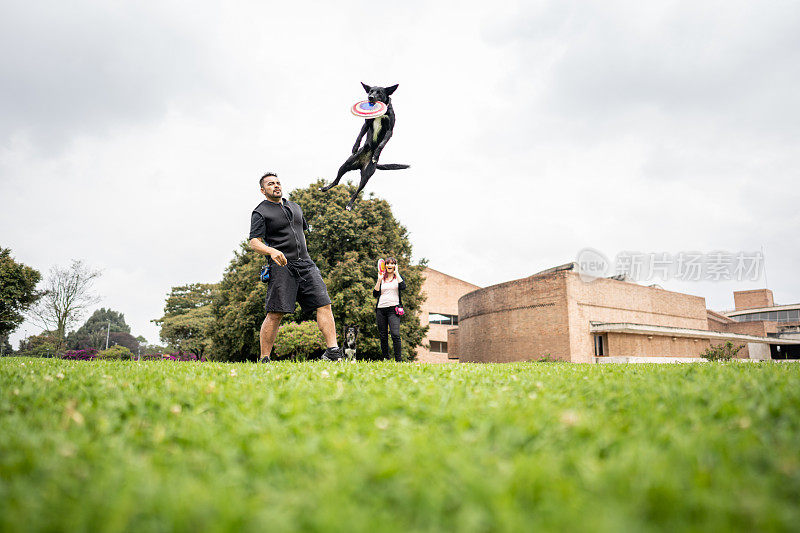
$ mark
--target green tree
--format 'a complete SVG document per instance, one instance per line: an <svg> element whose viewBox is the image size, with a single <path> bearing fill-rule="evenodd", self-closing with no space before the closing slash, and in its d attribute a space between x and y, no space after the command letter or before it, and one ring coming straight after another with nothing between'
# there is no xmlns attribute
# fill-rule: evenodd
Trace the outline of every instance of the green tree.
<svg viewBox="0 0 800 533"><path fill-rule="evenodd" d="M214 359L232 361L255 360L260 354L258 333L265 315L264 304L267 285L258 281L258 275L264 259L249 249L246 243L241 243L239 249L234 252L234 257L227 268L219 285L219 292L212 305L213 322L211 328L212 349L210 355Z"/></svg>
<svg viewBox="0 0 800 533"><path fill-rule="evenodd" d="M211 335L210 331L214 318L212 312L212 303L218 288L217 284L194 283L188 285L173 287L165 302L164 316L152 321L161 327L160 336L162 341L179 350L195 353L199 357L205 356L211 344Z"/></svg>
<svg viewBox="0 0 800 533"><path fill-rule="evenodd" d="M0 356L11 356L14 352L13 347L10 343L7 336L0 340Z"/></svg>
<svg viewBox="0 0 800 533"><path fill-rule="evenodd" d="M125 347L133 353L138 354L140 349L140 344L136 337L135 337L129 333L123 332L110 332L108 347L117 345ZM105 344L103 344L103 348L105 348Z"/></svg>
<svg viewBox="0 0 800 533"><path fill-rule="evenodd" d="M55 335L59 345L63 345L67 330L78 321L89 306L97 302L99 298L92 291L94 281L100 276L100 272L90 269L80 261L73 260L71 266L66 268L52 267L45 281L45 291L43 296L31 310L31 318L46 330L52 331Z"/></svg>
<svg viewBox="0 0 800 533"><path fill-rule="evenodd" d="M108 336L111 342L110 334L121 333L130 334L130 326L125 322L124 314L110 309L100 308L94 312L78 330L70 333L67 338L67 346L73 349L83 349L87 348L104 349L106 345L106 340ZM120 344L118 338L116 343Z"/></svg>
<svg viewBox="0 0 800 533"><path fill-rule="evenodd" d="M16 329L25 319L24 313L43 295L34 289L42 276L37 270L17 262L11 256L11 250L0 247L0 354L5 353L4 347L8 342L8 335Z"/></svg>
<svg viewBox="0 0 800 533"><path fill-rule="evenodd" d="M372 195L367 199L358 201L353 212L343 209L356 187L350 184L335 188L325 193L318 190L323 184L321 180L305 188L292 191L289 198L301 206L309 226L306 236L310 255L320 269L332 300L332 306L340 341L346 325L357 325L360 329L358 357L364 359L378 359L380 355L372 292L377 276L377 259L389 255L397 258L401 274L407 285L403 295L403 302L406 312L401 325L404 355L412 360L428 329L419 322L419 309L423 299L422 291L424 260L415 266L411 264L412 247L406 229L394 218L389 203ZM251 359L259 355L258 330L264 317L265 284L258 282L258 273L265 260L253 252L243 242L229 265L220 284L220 292L212 307L215 320L212 332L215 356L220 359L239 360ZM303 316L298 306L294 313L287 315L283 321L300 322L311 317Z"/></svg>
<svg viewBox="0 0 800 533"><path fill-rule="evenodd" d="M33 335L21 340L19 350L16 355L30 357L58 357L62 350L58 337L52 332L48 331L44 331L37 335Z"/></svg>

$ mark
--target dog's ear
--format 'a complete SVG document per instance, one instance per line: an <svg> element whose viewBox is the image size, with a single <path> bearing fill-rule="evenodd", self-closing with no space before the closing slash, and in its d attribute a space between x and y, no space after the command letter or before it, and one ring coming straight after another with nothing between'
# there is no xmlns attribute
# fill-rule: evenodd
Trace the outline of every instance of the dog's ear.
<svg viewBox="0 0 800 533"><path fill-rule="evenodd" d="M362 81L361 83L362 87L364 88L365 92L369 93L371 89L371 87L370 86L365 84Z"/></svg>
<svg viewBox="0 0 800 533"><path fill-rule="evenodd" d="M387 95L391 95L397 89L399 84L395 84L395 85L388 87L386 87L386 91Z"/></svg>

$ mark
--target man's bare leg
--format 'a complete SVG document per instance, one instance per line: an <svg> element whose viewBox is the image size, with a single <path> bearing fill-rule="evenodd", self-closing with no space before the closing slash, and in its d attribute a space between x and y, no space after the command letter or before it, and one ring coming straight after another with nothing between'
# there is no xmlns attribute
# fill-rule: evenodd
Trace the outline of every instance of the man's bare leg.
<svg viewBox="0 0 800 533"><path fill-rule="evenodd" d="M317 324L323 335L328 348L338 347L336 335L335 323L332 311L331 305L327 305L322 307L317 308L316 315Z"/></svg>
<svg viewBox="0 0 800 533"><path fill-rule="evenodd" d="M283 316L283 313L268 312L260 328L260 340L261 360L269 356L273 347L279 326Z"/></svg>

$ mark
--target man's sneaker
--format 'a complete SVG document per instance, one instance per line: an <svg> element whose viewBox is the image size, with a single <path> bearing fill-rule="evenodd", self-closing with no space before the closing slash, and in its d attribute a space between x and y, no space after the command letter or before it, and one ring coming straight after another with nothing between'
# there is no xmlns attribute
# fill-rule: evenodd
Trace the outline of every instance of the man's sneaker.
<svg viewBox="0 0 800 533"><path fill-rule="evenodd" d="M337 362L342 359L342 352L340 347L336 347L334 348L327 348L323 354L322 357L323 360Z"/></svg>
<svg viewBox="0 0 800 533"><path fill-rule="evenodd" d="M269 356L265 356L265 357L259 359L258 363L270 363L271 361L270 357Z"/></svg>

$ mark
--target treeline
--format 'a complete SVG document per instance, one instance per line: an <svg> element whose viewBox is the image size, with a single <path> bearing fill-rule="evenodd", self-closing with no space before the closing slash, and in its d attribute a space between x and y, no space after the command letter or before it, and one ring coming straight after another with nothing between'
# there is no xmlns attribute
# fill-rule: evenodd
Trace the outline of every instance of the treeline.
<svg viewBox="0 0 800 533"><path fill-rule="evenodd" d="M53 266L44 280L38 270L15 261L9 249L0 247L0 355L20 355L36 357L57 357L71 350L111 350L108 355L118 358L139 355L144 351L158 351L161 347L147 345L143 336L134 337L122 313L104 308L97 309L77 330L71 330L99 299L93 290L93 283L102 274L75 260L67 267ZM27 319L42 328L42 333L29 336L20 341L19 350L15 353L8 339L9 335Z"/></svg>
<svg viewBox="0 0 800 533"><path fill-rule="evenodd" d="M106 359L130 359L151 353L161 353L168 350L164 347L148 344L144 337L131 335L131 327L125 322L124 314L110 309L100 308L93 313L79 329L69 332L63 339L59 338L56 332L46 330L39 334L30 336L20 341L19 350L13 355L36 357L60 357L67 353L78 351L89 351L103 353Z"/></svg>
<svg viewBox="0 0 800 533"><path fill-rule="evenodd" d="M419 322L419 310L423 301L422 290L424 261L411 265L412 248L407 231L395 218L388 203L372 195L358 202L353 212L343 209L354 190L353 185L341 186L324 193L318 190L324 183L320 180L306 188L293 190L288 197L301 206L309 226L306 236L310 255L320 269L332 300L332 306L341 346L346 326L357 326L360 330L357 357L361 359L379 359L380 355L372 292L377 276L376 264L379 257L392 256L397 258L401 274L408 286L402 297L406 313L401 326L404 356L412 360L428 329ZM167 297L163 316L155 321L161 328L161 339L167 346L215 360L232 361L255 360L259 354L258 332L265 315L264 305L267 285L259 281L259 273L266 259L251 251L243 241L217 284L194 283L173 287ZM310 347L324 348L320 337L314 339L314 330L301 324L316 317L302 313L298 305L294 313L285 316L273 354L278 358L314 356ZM247 228L248 213L242 213L243 233Z"/></svg>

